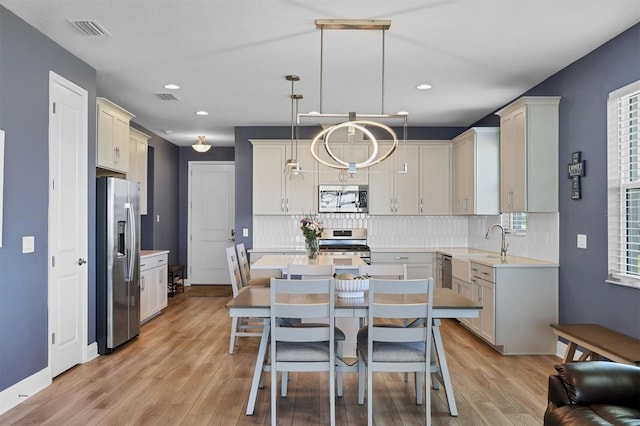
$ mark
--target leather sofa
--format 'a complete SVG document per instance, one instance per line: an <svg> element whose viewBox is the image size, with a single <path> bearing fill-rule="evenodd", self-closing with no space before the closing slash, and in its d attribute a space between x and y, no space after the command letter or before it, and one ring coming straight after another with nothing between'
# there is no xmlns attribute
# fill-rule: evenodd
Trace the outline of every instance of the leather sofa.
<svg viewBox="0 0 640 426"><path fill-rule="evenodd" d="M640 366L636 366L606 361L592 361L560 364L554 366L558 374L549 376L548 399L548 406L544 416L544 425L578 425L582 426L591 425L640 425Z"/></svg>

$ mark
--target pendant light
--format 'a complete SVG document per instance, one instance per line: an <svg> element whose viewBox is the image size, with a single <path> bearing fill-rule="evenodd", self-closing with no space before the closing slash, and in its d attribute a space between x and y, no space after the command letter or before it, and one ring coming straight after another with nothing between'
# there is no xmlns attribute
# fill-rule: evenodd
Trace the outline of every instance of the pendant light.
<svg viewBox="0 0 640 426"><path fill-rule="evenodd" d="M291 102L291 122L290 120L291 127L290 150L291 156L286 160L284 172L290 176L295 175L299 175L302 171L299 163L297 159L298 138L297 133L297 127L295 124L294 119L298 112L298 101L303 98L303 96L294 92L294 86L295 82L300 80L300 77L296 75L288 75L284 78L291 83L291 92L290 96Z"/></svg>
<svg viewBox="0 0 640 426"><path fill-rule="evenodd" d="M212 146L208 143L205 141L205 137L204 135L200 135L199 137L198 135L198 141L192 145L192 148L196 151L200 153L204 153L210 150Z"/></svg>
<svg viewBox="0 0 640 426"><path fill-rule="evenodd" d="M316 28L321 30L320 85L320 113L297 114L299 125L300 119L309 118L316 120L320 118L341 118L347 120L325 128L312 139L310 150L315 160L328 167L345 170L351 175L355 174L356 169L369 167L379 163L390 157L398 147L398 138L394 130L377 119L397 119L401 121L405 129L404 142L406 143L407 114L384 114L385 44L385 31L389 29L391 24L391 20L360 20L338 19L316 19ZM380 30L382 34L382 59L381 110L380 114L358 114L354 112L331 114L323 113L322 109L324 29L333 30ZM353 141L355 130L361 131L366 137L366 142L372 144L371 155L366 160L358 163L350 162L338 158L332 151L329 143L332 135L336 130L346 128L349 141ZM378 157L378 142L375 136L369 129L375 127L389 134L393 143L388 151ZM323 160L315 151L315 147L318 142L323 143L325 150L333 162ZM402 172L406 173L406 165Z"/></svg>

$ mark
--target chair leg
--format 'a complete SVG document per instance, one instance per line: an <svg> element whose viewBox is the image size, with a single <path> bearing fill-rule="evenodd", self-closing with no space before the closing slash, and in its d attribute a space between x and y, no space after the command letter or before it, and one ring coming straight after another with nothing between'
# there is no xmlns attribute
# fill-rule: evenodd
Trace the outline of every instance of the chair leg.
<svg viewBox="0 0 640 426"><path fill-rule="evenodd" d="M284 399L287 395L288 373L288 372L289 371L282 371L281 376L281 395Z"/></svg>
<svg viewBox="0 0 640 426"><path fill-rule="evenodd" d="M366 372L365 369L365 365L362 355L358 354L358 404L360 405L364 404L364 398L365 376Z"/></svg>
<svg viewBox="0 0 640 426"><path fill-rule="evenodd" d="M422 372L417 371L415 374L416 397L416 402L417 406L422 404L423 382L423 377Z"/></svg>
<svg viewBox="0 0 640 426"><path fill-rule="evenodd" d="M238 317L233 317L232 319L231 330L230 341L229 350L229 354L233 354L234 347L236 343L236 335L238 324Z"/></svg>
<svg viewBox="0 0 640 426"><path fill-rule="evenodd" d="M368 426L373 426L373 368L370 366L368 366L367 371L367 416Z"/></svg>
<svg viewBox="0 0 640 426"><path fill-rule="evenodd" d="M343 372L339 370L337 370L337 396L342 398L343 394ZM341 360L343 356L343 341L338 341L337 344L337 350L339 355Z"/></svg>

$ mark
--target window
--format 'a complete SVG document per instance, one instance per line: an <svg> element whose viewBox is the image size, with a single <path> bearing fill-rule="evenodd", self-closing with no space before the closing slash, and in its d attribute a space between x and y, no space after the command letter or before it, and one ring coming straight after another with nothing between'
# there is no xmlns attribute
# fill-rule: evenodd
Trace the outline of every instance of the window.
<svg viewBox="0 0 640 426"><path fill-rule="evenodd" d="M516 235L526 235L527 223L527 213L501 213L501 223L504 229L507 234Z"/></svg>
<svg viewBox="0 0 640 426"><path fill-rule="evenodd" d="M608 107L608 158L607 162L608 180L608 282L640 288L640 156L638 135L640 98L640 80L609 94Z"/></svg>

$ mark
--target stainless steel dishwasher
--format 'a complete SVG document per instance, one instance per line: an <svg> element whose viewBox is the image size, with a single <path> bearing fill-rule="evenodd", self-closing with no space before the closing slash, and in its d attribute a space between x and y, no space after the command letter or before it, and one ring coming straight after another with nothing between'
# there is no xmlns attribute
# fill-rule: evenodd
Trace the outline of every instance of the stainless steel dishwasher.
<svg viewBox="0 0 640 426"><path fill-rule="evenodd" d="M442 288L447 288L452 289L452 257L448 255L442 255Z"/></svg>

